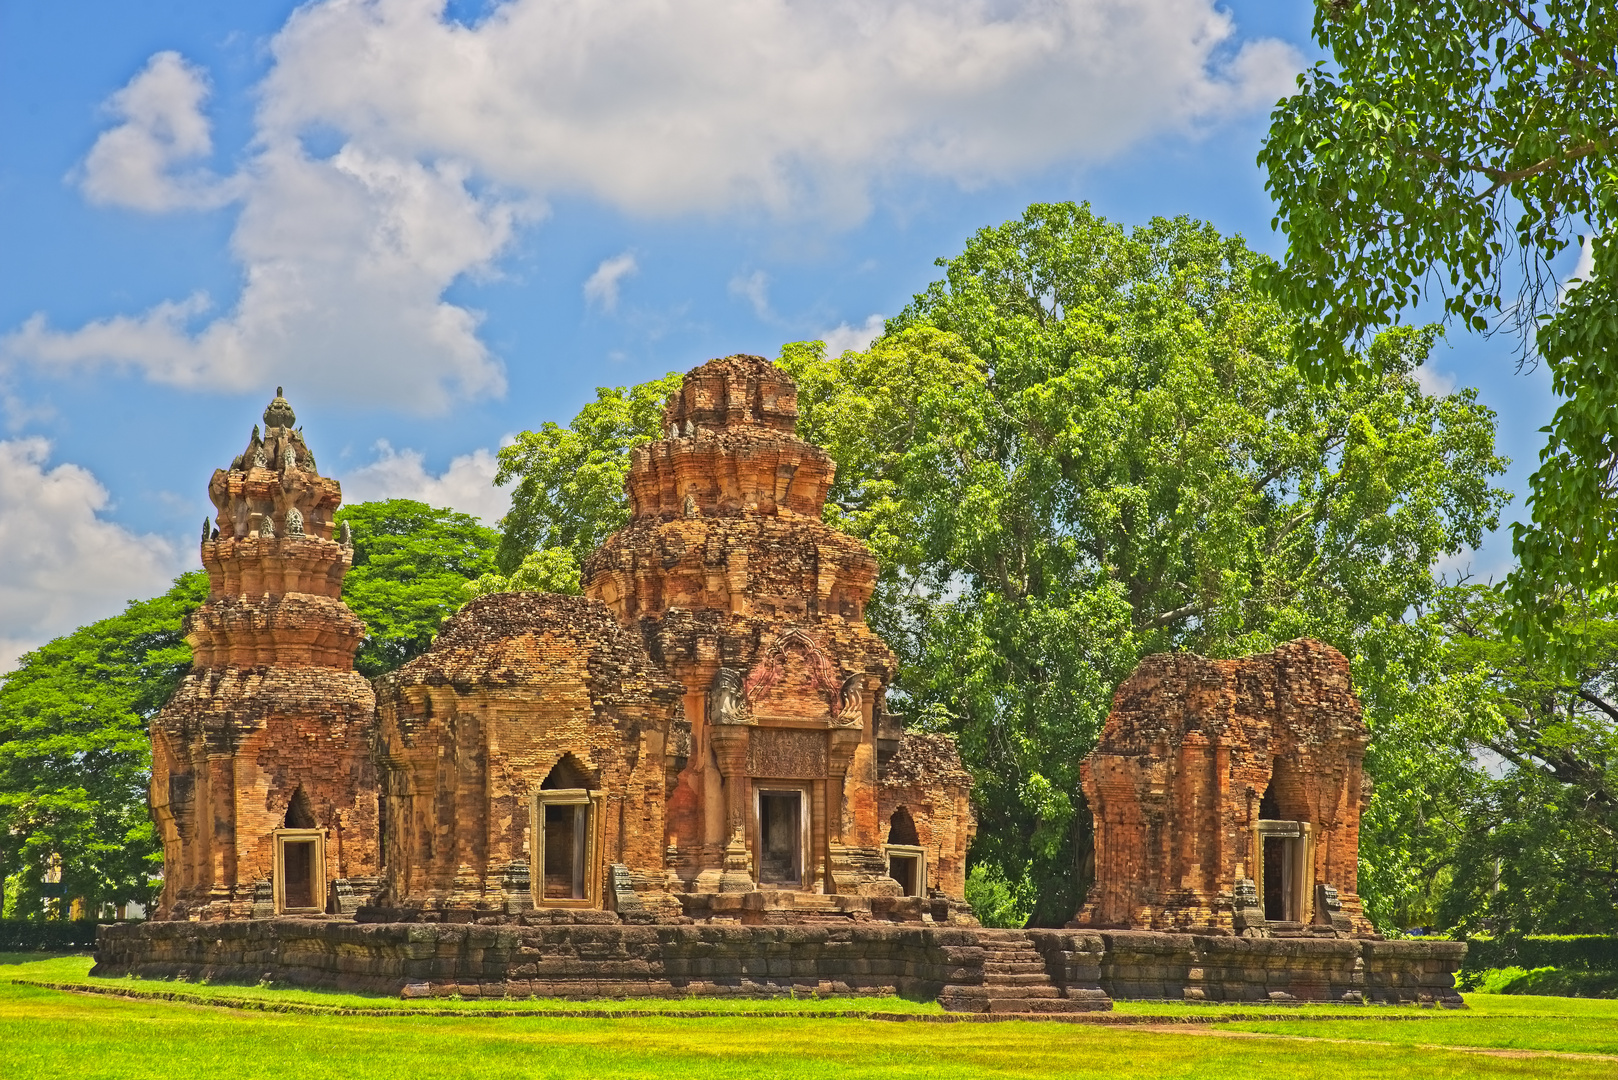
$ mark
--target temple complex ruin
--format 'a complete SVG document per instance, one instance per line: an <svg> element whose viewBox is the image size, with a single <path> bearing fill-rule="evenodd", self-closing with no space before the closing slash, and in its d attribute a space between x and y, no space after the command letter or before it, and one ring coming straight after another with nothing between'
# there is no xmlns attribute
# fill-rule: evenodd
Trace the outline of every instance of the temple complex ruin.
<svg viewBox="0 0 1618 1080"><path fill-rule="evenodd" d="M1206 1000L1457 1001L1452 984L1465 944L1380 940L1364 917L1355 886L1367 732L1343 656L1310 640L1238 660L1149 656L1121 687L1081 782L1095 820L1096 884L1069 929L980 928L965 901L966 859L975 831L969 775L950 736L908 731L887 706L896 657L864 621L879 569L867 547L821 522L835 467L825 451L797 437L795 385L764 358L735 355L694 368L665 408L662 437L632 450L628 522L584 562L582 597L519 592L478 597L446 621L428 651L372 684L352 668L365 628L340 600L353 546L332 523L341 489L321 475L280 390L242 453L208 485L216 511L201 540L210 598L186 623L195 667L153 722L151 808L163 840L165 885L155 920L101 929L95 973L258 981L419 995L609 997L904 993L965 1011L1037 1014L1109 1008L1112 997Z"/></svg>

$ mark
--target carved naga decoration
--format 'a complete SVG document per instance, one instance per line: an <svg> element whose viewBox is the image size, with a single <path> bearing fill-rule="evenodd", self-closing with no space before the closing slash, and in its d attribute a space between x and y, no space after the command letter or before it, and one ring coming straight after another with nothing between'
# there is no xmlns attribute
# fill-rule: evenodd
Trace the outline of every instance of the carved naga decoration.
<svg viewBox="0 0 1618 1080"><path fill-rule="evenodd" d="M734 669L721 667L716 671L708 693L708 715L711 722L730 725L751 723L747 699L744 694L741 673Z"/></svg>

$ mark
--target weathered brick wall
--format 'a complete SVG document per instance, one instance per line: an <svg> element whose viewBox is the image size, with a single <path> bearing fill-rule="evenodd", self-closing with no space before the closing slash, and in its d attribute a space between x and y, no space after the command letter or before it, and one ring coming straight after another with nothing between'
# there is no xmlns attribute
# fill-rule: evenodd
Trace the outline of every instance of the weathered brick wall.
<svg viewBox="0 0 1618 1080"><path fill-rule="evenodd" d="M918 844L927 852L929 887L948 897L964 897L967 852L976 830L976 820L970 805L971 776L962 766L954 739L948 735L904 732L896 752L884 768L880 779L877 817L886 841L896 814L904 808L916 828Z"/></svg>
<svg viewBox="0 0 1618 1080"><path fill-rule="evenodd" d="M413 910L515 912L529 909L530 809L533 795L565 757L603 797L596 875L610 862L627 866L644 901L671 909L663 863L668 755L686 736L680 686L651 662L638 635L621 627L598 600L549 594L503 593L476 599L448 621L429 652L379 680L379 750L387 770L387 892L381 906Z"/></svg>
<svg viewBox="0 0 1618 1080"><path fill-rule="evenodd" d="M425 923L407 924L288 918L201 925L182 923L119 924L100 928L93 974L292 985L413 996L605 998L894 994L941 1001L953 1011L985 1011L998 990L986 984L986 957L1022 941L1044 960L1044 972L1020 980L1055 987L1061 1000L1101 1009L1112 999L1240 1001L1343 1001L1460 1004L1452 979L1465 952L1465 943L1331 939L1266 939L1108 931L995 931L972 927L896 926L874 923L814 926L623 925L607 912L535 911L500 925Z"/></svg>
<svg viewBox="0 0 1618 1080"><path fill-rule="evenodd" d="M1186 653L1147 657L1117 691L1097 747L1081 766L1082 783L1096 826L1096 882L1074 925L1142 929L1233 928L1233 891L1238 880L1259 878L1256 830L1262 798L1272 788L1279 818L1308 822L1314 832L1307 907L1319 882L1335 886L1355 932L1371 934L1356 893L1358 829L1365 798L1362 763L1369 736L1353 691L1347 659L1327 645L1301 638L1264 655L1215 661Z"/></svg>

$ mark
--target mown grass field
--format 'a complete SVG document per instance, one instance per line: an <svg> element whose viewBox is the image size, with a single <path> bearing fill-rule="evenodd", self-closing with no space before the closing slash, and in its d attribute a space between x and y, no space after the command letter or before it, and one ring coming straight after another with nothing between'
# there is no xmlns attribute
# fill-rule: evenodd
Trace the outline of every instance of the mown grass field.
<svg viewBox="0 0 1618 1080"><path fill-rule="evenodd" d="M579 1003L424 1003L303 991L87 978L89 958L0 956L0 1075L10 1078L57 1077L241 1080L570 1077L688 1078L1041 1077L1278 1077L1602 1077L1618 1077L1618 1002L1474 995L1466 1012L1326 1006L1286 1011L1297 1019L1171 1025L1175 1015L1234 1015L1234 1007L1121 1005L1118 1010L1151 1022L1131 1027L1049 1023L936 1023L826 1017L826 1011L933 1012L937 1007L900 1001L668 1002L663 1007L726 1012L721 1016L576 1018L545 1015ZM127 1000L18 985L12 979L122 986L184 994L186 1001ZM391 1015L290 1014L225 1008L207 1002L248 997L332 1008L388 1008ZM442 1015L445 1009L514 1008L527 1015L504 1017ZM760 1009L797 1011L790 1017L751 1016ZM644 1000L614 1007L646 1008Z"/></svg>

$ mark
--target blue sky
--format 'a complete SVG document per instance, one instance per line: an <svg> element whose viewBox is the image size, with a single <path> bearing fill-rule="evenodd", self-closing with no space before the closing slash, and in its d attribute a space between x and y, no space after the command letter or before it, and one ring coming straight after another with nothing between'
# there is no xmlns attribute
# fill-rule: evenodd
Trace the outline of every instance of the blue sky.
<svg viewBox="0 0 1618 1080"><path fill-rule="evenodd" d="M491 457L503 437L547 420L566 421L599 385L630 383L737 351L776 355L783 342L816 337L855 346L926 283L974 229L1016 217L1029 202L1084 198L1121 223L1191 213L1280 255L1255 158L1271 104L1318 54L1308 37L1310 5L1189 0L931 0L926 4L702 0L509 0L505 4L402 0L231 3L0 0L0 548L0 671L24 649L160 589L194 564L208 476L237 453L276 385L284 384L324 471L340 477L350 500L399 494L498 518ZM1455 335L1431 364L1430 385L1475 385L1500 415L1500 447L1516 461L1507 482L1520 493L1554 406L1544 371L1516 374L1511 344ZM1503 536L1464 561L1487 576L1509 565Z"/></svg>

